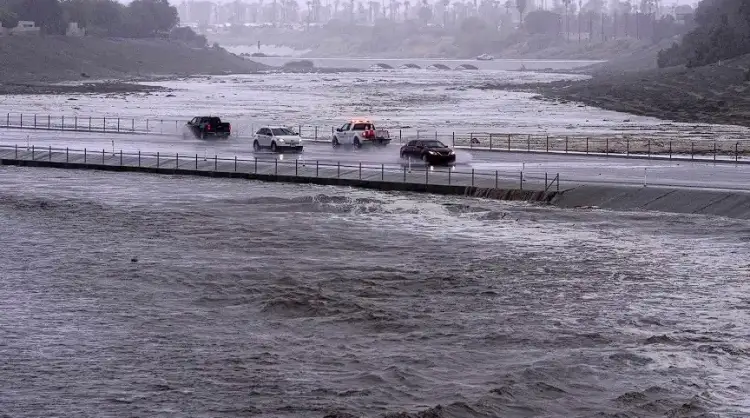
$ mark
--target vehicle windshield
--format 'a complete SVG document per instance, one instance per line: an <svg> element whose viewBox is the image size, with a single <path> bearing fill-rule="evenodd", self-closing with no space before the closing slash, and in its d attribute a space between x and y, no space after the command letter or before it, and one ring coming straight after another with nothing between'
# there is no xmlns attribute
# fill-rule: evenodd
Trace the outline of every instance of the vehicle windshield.
<svg viewBox="0 0 750 418"><path fill-rule="evenodd" d="M431 140L433 141L424 141L423 143L425 148L446 148L447 146L441 142L436 140Z"/></svg>
<svg viewBox="0 0 750 418"><path fill-rule="evenodd" d="M273 128L271 129L273 136L295 136L296 134L295 132L290 129L286 128Z"/></svg>
<svg viewBox="0 0 750 418"><path fill-rule="evenodd" d="M374 128L372 124L367 124L361 123L363 124L355 124L353 128L354 131L369 130L375 129Z"/></svg>

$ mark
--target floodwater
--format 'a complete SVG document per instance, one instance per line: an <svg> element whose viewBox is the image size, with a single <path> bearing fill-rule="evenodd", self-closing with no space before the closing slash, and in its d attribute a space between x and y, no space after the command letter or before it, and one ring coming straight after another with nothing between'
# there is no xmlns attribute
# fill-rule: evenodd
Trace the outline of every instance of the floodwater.
<svg viewBox="0 0 750 418"><path fill-rule="evenodd" d="M578 104L540 100L530 93L478 89L473 87L491 84L518 83L584 78L586 76L495 70L465 71L394 70L356 73L310 74L264 74L195 78L151 83L177 89L173 92L99 95L0 96L0 115L25 113L28 124L36 114L45 121L47 115L85 118L116 117L141 119L137 125L144 129L143 119L151 119L151 129L173 131L176 119L180 125L197 115L217 115L232 123L234 135L251 136L261 124L306 126L304 135L312 136L310 125L319 126L318 136L329 135L333 126L341 126L348 118L370 118L383 127L413 135L418 130L427 136L439 132L442 138L450 138L451 133L485 132L542 135L636 135L640 138L653 137L716 139L747 139L750 129L733 126L676 123L603 110ZM171 120L163 127L156 127L156 120Z"/></svg>
<svg viewBox="0 0 750 418"><path fill-rule="evenodd" d="M639 417L748 416L750 410L749 282L750 224L744 221L681 215L571 211L483 200L229 180L2 167L0 171L0 234L4 236L0 275L0 413L10 416L258 416L271 417L378 416L407 412L423 417Z"/></svg>

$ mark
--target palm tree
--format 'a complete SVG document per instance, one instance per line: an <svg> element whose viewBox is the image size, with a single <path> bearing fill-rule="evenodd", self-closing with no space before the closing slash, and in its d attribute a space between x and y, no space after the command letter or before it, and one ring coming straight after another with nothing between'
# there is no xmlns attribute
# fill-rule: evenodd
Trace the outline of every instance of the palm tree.
<svg viewBox="0 0 750 418"><path fill-rule="evenodd" d="M411 4L409 0L405 0L404 3L404 21L407 21L410 7Z"/></svg>
<svg viewBox="0 0 750 418"><path fill-rule="evenodd" d="M519 12L520 16L521 24L523 24L524 17L524 13L526 9L527 5L527 0L516 0L516 6Z"/></svg>

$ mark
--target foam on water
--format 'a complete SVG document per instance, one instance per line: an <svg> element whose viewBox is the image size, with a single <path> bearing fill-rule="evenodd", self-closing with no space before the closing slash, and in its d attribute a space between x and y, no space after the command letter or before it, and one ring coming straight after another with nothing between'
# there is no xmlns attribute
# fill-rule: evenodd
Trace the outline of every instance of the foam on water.
<svg viewBox="0 0 750 418"><path fill-rule="evenodd" d="M747 284L750 223L743 221L680 215L571 211L475 199L215 179L0 167L0 232L5 236L0 300L5 301L0 318L0 394L4 413L14 416L103 416L179 414L222 416L378 416L405 411L417 416L457 417L598 416L690 416L713 413L747 415L750 361Z"/></svg>

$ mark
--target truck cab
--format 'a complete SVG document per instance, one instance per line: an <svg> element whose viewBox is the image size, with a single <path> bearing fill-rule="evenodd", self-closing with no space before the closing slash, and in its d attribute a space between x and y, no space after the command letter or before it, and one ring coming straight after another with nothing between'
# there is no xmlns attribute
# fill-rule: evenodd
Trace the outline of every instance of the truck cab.
<svg viewBox="0 0 750 418"><path fill-rule="evenodd" d="M332 140L333 147L336 148L342 145L350 145L359 148L365 145L369 145L386 146L391 140L390 136L388 131L383 129L377 129L372 121L364 119L355 119L347 122L335 130Z"/></svg>
<svg viewBox="0 0 750 418"><path fill-rule="evenodd" d="M231 133L231 125L227 122L223 122L219 117L205 116L195 117L186 123L182 134L185 139L191 135L198 138L204 139L210 136L212 137L225 138L229 137Z"/></svg>

